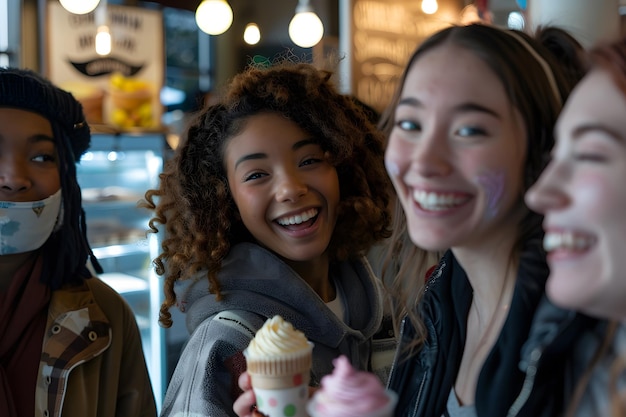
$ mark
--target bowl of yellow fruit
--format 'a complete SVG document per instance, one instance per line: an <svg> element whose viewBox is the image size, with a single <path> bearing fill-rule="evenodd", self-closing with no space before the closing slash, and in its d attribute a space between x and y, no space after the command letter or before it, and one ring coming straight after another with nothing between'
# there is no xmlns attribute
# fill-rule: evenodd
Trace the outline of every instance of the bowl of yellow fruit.
<svg viewBox="0 0 626 417"><path fill-rule="evenodd" d="M81 103L87 122L92 123L102 123L103 119L103 105L104 91L98 86L92 83L75 81L68 81L60 84L60 87L73 94L76 99Z"/></svg>
<svg viewBox="0 0 626 417"><path fill-rule="evenodd" d="M110 119L112 123L120 127L126 128L131 127L150 127L154 125L152 106L153 91L150 83L144 80L126 77L119 73L111 74L109 92L111 100L112 106Z"/></svg>

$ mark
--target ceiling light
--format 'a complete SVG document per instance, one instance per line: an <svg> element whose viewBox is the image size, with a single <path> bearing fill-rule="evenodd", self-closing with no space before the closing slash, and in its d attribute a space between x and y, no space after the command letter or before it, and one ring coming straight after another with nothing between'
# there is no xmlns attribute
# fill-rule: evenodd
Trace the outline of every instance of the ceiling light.
<svg viewBox="0 0 626 417"><path fill-rule="evenodd" d="M108 26L104 25L98 27L97 32L95 39L95 49L97 54L103 56L110 54L111 50L111 37Z"/></svg>
<svg viewBox="0 0 626 417"><path fill-rule="evenodd" d="M223 33L230 28L233 20L233 13L231 8L227 1L223 0L203 0L198 7L195 14L196 23L202 31L210 35L218 35Z"/></svg>
<svg viewBox="0 0 626 417"><path fill-rule="evenodd" d="M297 45L303 48L308 48L317 44L323 38L324 28L322 22L309 4L309 0L300 0L296 8L296 12L289 25L289 34L292 41Z"/></svg>
<svg viewBox="0 0 626 417"><path fill-rule="evenodd" d="M59 0L63 8L69 12L75 14L85 14L90 12L94 10L98 5L100 0Z"/></svg>
<svg viewBox="0 0 626 417"><path fill-rule="evenodd" d="M422 11L426 14L434 14L438 9L438 5L437 0L422 0Z"/></svg>
<svg viewBox="0 0 626 417"><path fill-rule="evenodd" d="M525 24L525 20L523 15L519 12L515 11L509 13L507 21L507 27L511 29L520 30L520 31L524 29Z"/></svg>
<svg viewBox="0 0 626 417"><path fill-rule="evenodd" d="M249 23L246 27L243 36L245 42L250 45L254 45L259 42L261 37L259 28L256 23Z"/></svg>

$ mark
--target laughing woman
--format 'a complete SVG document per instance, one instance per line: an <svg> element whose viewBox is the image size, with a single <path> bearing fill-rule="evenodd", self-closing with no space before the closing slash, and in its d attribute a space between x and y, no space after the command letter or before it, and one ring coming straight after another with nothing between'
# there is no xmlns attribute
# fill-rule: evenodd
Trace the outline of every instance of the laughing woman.
<svg viewBox="0 0 626 417"><path fill-rule="evenodd" d="M373 243L389 236L390 217L388 209L391 187L383 166L383 137L361 110L332 86L330 74L308 65L284 64L264 69L250 68L232 80L221 102L202 111L161 177L160 188L147 193L147 205L156 211L151 225L164 227L166 237L161 255L156 259L157 271L166 276L166 298L160 319L167 327L171 322L169 308L176 303L186 314L191 337L182 353L165 398L162 415L234 416L233 404L239 394L238 377L246 369L242 352L266 319L279 314L314 342L311 385L318 385L321 377L332 371L332 360L343 353L359 369L375 371L385 380L395 344L393 336L383 332L382 339L377 338L383 322L383 306L379 283L364 255Z"/></svg>
<svg viewBox="0 0 626 417"><path fill-rule="evenodd" d="M429 279L418 307L404 322L397 359L390 378L390 388L399 393L396 415L410 417L469 416L491 417L514 416L559 416L570 393L566 379L571 342L594 320L555 307L545 299L544 286L548 271L542 246L541 217L524 205L524 192L537 180L552 147L554 123L575 81L568 76L551 51L525 33L483 25L446 28L427 39L411 57L385 125L391 130L384 160L406 215L408 231L416 246L433 251L449 249ZM416 286L422 277L416 276Z"/></svg>
<svg viewBox="0 0 626 417"><path fill-rule="evenodd" d="M548 253L550 273L547 283L547 294L556 304L585 312L592 316L609 318L615 321L608 329L599 328L595 337L588 337L577 346L581 364L589 364L579 384L579 395L570 404L570 414L584 416L626 416L626 408L623 399L626 386L626 275L626 188L624 184L626 171L626 38L610 44L601 45L591 51L592 69L572 93L559 119L556 132L558 138L550 163L536 184L527 193L526 200L530 207L545 215L544 227L546 231L544 245Z"/></svg>

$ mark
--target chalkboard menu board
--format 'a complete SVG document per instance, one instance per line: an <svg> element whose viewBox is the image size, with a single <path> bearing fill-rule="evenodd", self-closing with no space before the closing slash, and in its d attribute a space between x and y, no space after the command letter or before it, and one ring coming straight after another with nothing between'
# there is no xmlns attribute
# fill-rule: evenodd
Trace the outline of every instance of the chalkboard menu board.
<svg viewBox="0 0 626 417"><path fill-rule="evenodd" d="M415 0L352 0L352 75L352 90L354 95L377 110L382 111L389 103L408 58L423 39L438 30L458 22L461 10L464 4L464 0L438 0L439 8L435 14L427 15L421 11L421 1Z"/></svg>

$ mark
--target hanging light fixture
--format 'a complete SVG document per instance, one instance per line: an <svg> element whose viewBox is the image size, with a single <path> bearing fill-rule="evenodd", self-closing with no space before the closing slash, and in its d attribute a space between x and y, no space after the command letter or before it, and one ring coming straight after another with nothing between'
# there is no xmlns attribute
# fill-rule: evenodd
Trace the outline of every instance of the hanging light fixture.
<svg viewBox="0 0 626 417"><path fill-rule="evenodd" d="M438 9L438 5L437 0L422 0L422 11L426 14L434 14Z"/></svg>
<svg viewBox="0 0 626 417"><path fill-rule="evenodd" d="M507 20L507 27L511 29L520 30L520 31L524 29L525 25L525 21L524 17L522 13L518 11L513 11L509 13Z"/></svg>
<svg viewBox="0 0 626 417"><path fill-rule="evenodd" d="M245 42L250 45L254 45L258 43L261 37L260 33L260 29L256 23L248 23L244 31L243 37Z"/></svg>
<svg viewBox="0 0 626 417"><path fill-rule="evenodd" d="M108 23L107 4L107 0L103 0L95 10L94 15L95 22L97 26L97 30L95 38L95 49L97 54L103 56L109 55L111 52L112 44L112 40Z"/></svg>
<svg viewBox="0 0 626 417"><path fill-rule="evenodd" d="M85 14L90 12L94 10L98 5L100 0L59 0L63 8L69 12L75 14Z"/></svg>
<svg viewBox="0 0 626 417"><path fill-rule="evenodd" d="M97 32L95 39L95 49L97 54L103 56L110 54L111 50L111 37L108 26L104 25L98 27Z"/></svg>
<svg viewBox="0 0 626 417"><path fill-rule="evenodd" d="M233 13L230 6L226 0L203 0L196 10L195 17L198 27L204 32L210 35L218 35L223 33L230 28L233 20Z"/></svg>
<svg viewBox="0 0 626 417"><path fill-rule="evenodd" d="M299 0L298 6L296 8L296 12L289 25L289 35L292 41L297 45L303 48L308 48L314 46L323 38L324 28L322 23L310 4L309 0Z"/></svg>

